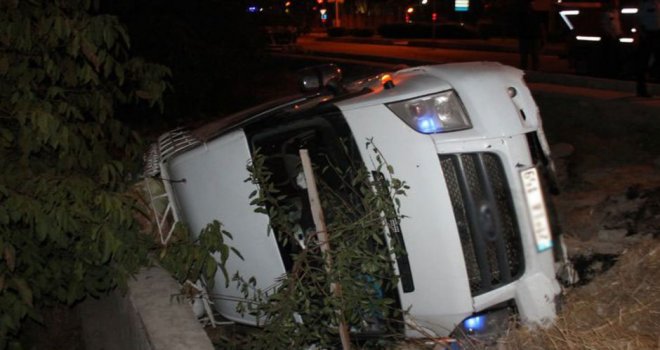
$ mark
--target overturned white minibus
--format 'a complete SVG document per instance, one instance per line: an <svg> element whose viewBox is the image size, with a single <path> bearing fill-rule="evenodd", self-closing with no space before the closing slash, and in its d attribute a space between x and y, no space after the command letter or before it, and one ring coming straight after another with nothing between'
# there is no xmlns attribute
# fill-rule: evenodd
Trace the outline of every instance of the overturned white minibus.
<svg viewBox="0 0 660 350"><path fill-rule="evenodd" d="M373 139L379 150L410 188L400 200L400 211L408 217L401 221L396 233L405 245L406 259L393 259L393 267L399 276L397 300L406 312L406 335L411 336L432 335L444 337L460 326L475 331L486 325L489 313L500 311L504 304L528 324L546 324L555 318L557 296L561 293L555 270L562 261L561 241L551 224L548 196L552 182L553 167L537 107L523 79L523 71L495 63L474 62L408 68L343 85L339 83L339 70L332 66L316 67L303 82L308 94L261 105L194 130L176 130L161 136L149 153L146 175L163 179L168 205L159 215L165 238L173 220L182 222L193 232L200 232L210 221L219 220L234 237L230 244L242 253L244 260L232 255L227 263L227 270L256 278L259 288L268 289L288 268L287 256L273 234L268 235L269 215L254 212L249 197L257 186L244 180L250 176L246 167L255 149L265 149L296 157L301 146L335 148L341 137L352 139L365 167L374 167L364 141ZM213 295L231 296L213 301L216 310L230 321L256 325L256 318L236 312L236 303L244 296L233 286L226 288L222 275L217 274Z"/></svg>

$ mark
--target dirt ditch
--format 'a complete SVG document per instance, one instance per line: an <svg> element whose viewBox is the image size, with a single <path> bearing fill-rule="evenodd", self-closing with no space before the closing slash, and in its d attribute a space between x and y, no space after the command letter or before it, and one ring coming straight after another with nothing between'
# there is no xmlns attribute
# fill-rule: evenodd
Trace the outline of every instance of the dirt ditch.
<svg viewBox="0 0 660 350"><path fill-rule="evenodd" d="M576 285L565 289L562 306L555 323L548 329L515 328L494 347L501 349L660 349L660 208L660 120L657 108L643 108L630 99L609 99L539 93L535 96L544 117L544 123L550 142L567 142L574 151L566 157L556 160L563 192L554 199L562 224L569 257L578 271L581 281Z"/></svg>

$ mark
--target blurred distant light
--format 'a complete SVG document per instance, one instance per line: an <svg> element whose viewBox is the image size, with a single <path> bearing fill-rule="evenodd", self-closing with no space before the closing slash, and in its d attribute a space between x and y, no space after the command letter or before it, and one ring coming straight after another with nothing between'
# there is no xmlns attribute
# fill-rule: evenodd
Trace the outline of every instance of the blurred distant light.
<svg viewBox="0 0 660 350"><path fill-rule="evenodd" d="M469 0L455 0L455 4L454 8L455 12L467 12L469 9Z"/></svg>
<svg viewBox="0 0 660 350"><path fill-rule="evenodd" d="M579 15L581 11L577 10L563 10L565 11L560 11L559 13L565 23L570 30L573 30L574 28L571 21L568 18L568 16L572 16Z"/></svg>
<svg viewBox="0 0 660 350"><path fill-rule="evenodd" d="M322 4L324 0L317 0L318 5L319 4Z"/></svg>
<svg viewBox="0 0 660 350"><path fill-rule="evenodd" d="M623 8L622 10L621 8L621 13L624 14L634 14L638 13L638 9L636 8Z"/></svg>
<svg viewBox="0 0 660 350"><path fill-rule="evenodd" d="M248 8L248 12L252 13L256 13L257 11L257 7L255 6L249 6Z"/></svg>
<svg viewBox="0 0 660 350"><path fill-rule="evenodd" d="M423 5L424 5L428 4L428 0L422 0L421 3Z"/></svg>
<svg viewBox="0 0 660 350"><path fill-rule="evenodd" d="M632 43L634 42L634 38L619 38L619 41L622 43Z"/></svg>
<svg viewBox="0 0 660 350"><path fill-rule="evenodd" d="M576 36L576 39L580 41L590 41L597 42L601 40L601 37L597 36Z"/></svg>
<svg viewBox="0 0 660 350"><path fill-rule="evenodd" d="M432 14L432 21L435 22L437 21L437 14L438 13L434 12Z"/></svg>
<svg viewBox="0 0 660 350"><path fill-rule="evenodd" d="M406 11L408 14L412 14L414 12L414 8L412 7L408 7Z"/></svg>
<svg viewBox="0 0 660 350"><path fill-rule="evenodd" d="M291 1L288 1L284 3L285 7L290 7L291 5Z"/></svg>

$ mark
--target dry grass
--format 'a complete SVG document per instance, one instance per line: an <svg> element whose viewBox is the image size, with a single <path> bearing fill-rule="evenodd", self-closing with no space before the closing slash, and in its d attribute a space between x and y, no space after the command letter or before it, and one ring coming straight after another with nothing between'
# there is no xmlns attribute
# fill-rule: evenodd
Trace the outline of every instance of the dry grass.
<svg viewBox="0 0 660 350"><path fill-rule="evenodd" d="M559 314L555 324L549 328L532 330L523 328L514 330L498 342L498 348L515 349L660 349L660 239L644 241L623 253L614 267L596 278L587 285L568 290L563 304L564 308Z"/></svg>

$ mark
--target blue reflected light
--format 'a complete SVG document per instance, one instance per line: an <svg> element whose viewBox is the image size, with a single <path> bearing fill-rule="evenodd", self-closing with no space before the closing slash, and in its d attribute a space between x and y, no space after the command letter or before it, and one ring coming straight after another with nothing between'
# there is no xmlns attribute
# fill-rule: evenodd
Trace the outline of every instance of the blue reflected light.
<svg viewBox="0 0 660 350"><path fill-rule="evenodd" d="M257 12L257 7L255 6L249 6L248 8L248 12L253 13Z"/></svg>
<svg viewBox="0 0 660 350"><path fill-rule="evenodd" d="M432 133L440 131L442 129L441 126L437 125L436 118L435 118L431 116L421 116L417 118L417 122L418 130L424 133Z"/></svg>
<svg viewBox="0 0 660 350"><path fill-rule="evenodd" d="M540 252L544 251L550 248L552 248L553 245L551 240L548 239L537 243L537 251Z"/></svg>
<svg viewBox="0 0 660 350"><path fill-rule="evenodd" d="M471 332L474 331L481 331L485 329L486 323L486 319L485 315L478 315L469 318L463 321L463 327L467 330Z"/></svg>

